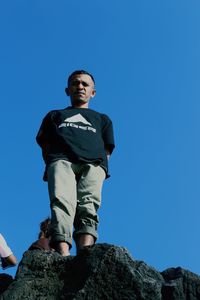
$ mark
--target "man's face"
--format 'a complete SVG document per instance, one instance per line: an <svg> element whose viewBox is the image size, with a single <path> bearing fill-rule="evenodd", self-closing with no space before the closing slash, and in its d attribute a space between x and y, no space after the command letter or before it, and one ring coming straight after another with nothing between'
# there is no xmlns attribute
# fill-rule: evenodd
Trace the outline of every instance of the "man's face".
<svg viewBox="0 0 200 300"><path fill-rule="evenodd" d="M76 105L80 106L83 105L87 106L88 102L89 102L90 98L94 97L96 92L95 91L94 87L94 83L92 79L89 75L85 74L79 74L73 76L66 91L68 95L71 99L72 105Z"/></svg>

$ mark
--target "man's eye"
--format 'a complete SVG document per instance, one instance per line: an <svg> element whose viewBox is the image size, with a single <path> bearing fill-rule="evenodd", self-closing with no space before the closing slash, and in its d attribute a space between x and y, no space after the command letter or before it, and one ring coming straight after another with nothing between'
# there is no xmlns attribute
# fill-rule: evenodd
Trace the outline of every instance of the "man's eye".
<svg viewBox="0 0 200 300"><path fill-rule="evenodd" d="M74 87L75 86L79 85L79 82L78 81L74 81L71 83Z"/></svg>
<svg viewBox="0 0 200 300"><path fill-rule="evenodd" d="M70 85L77 87L75 86L79 86L79 84L81 84L85 87L89 86L89 84L85 82L75 81L74 81L70 83L72 84Z"/></svg>

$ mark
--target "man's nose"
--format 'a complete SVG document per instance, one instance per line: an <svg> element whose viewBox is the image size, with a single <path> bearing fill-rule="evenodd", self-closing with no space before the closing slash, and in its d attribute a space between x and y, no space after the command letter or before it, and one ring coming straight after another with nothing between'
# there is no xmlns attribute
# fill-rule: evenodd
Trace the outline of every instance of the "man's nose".
<svg viewBox="0 0 200 300"><path fill-rule="evenodd" d="M78 84L78 88L81 89L83 88L83 86L82 82L79 82Z"/></svg>

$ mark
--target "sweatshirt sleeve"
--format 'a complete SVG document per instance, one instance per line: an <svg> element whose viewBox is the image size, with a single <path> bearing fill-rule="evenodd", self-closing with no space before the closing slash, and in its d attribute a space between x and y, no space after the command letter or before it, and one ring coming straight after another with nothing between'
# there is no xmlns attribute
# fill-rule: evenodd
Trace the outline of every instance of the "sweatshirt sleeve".
<svg viewBox="0 0 200 300"><path fill-rule="evenodd" d="M37 134L36 139L36 140L40 147L41 147L46 143L50 143L52 135L53 129L52 114L50 111L44 118Z"/></svg>
<svg viewBox="0 0 200 300"><path fill-rule="evenodd" d="M110 154L112 153L115 147L114 134L112 121L110 119L107 115L102 115L102 136L104 141L105 147L108 151L109 149Z"/></svg>

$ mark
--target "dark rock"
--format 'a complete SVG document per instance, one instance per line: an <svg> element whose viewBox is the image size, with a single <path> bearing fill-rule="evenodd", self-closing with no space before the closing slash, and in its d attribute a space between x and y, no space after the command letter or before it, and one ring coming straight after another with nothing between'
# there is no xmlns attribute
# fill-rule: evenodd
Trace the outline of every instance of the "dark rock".
<svg viewBox="0 0 200 300"><path fill-rule="evenodd" d="M200 300L200 277L193 273L189 271L187 271L179 267L177 268L170 268L161 273L163 277L165 280L165 282L162 288L163 298L163 300Z"/></svg>
<svg viewBox="0 0 200 300"><path fill-rule="evenodd" d="M12 276L11 276L7 274L3 273L1 274L0 275L0 294L4 292L13 281L13 280Z"/></svg>
<svg viewBox="0 0 200 300"><path fill-rule="evenodd" d="M0 295L0 300L62 300L66 299L83 300L113 299L120 300L200 300L200 277L190 272L180 268L174 269L169 269L161 273L150 267L141 261L134 261L126 249L124 248L106 244L98 244L91 247L86 247L78 256L63 257L56 253L46 252L39 250L29 251L25 252L19 266L15 279L4 293Z"/></svg>

